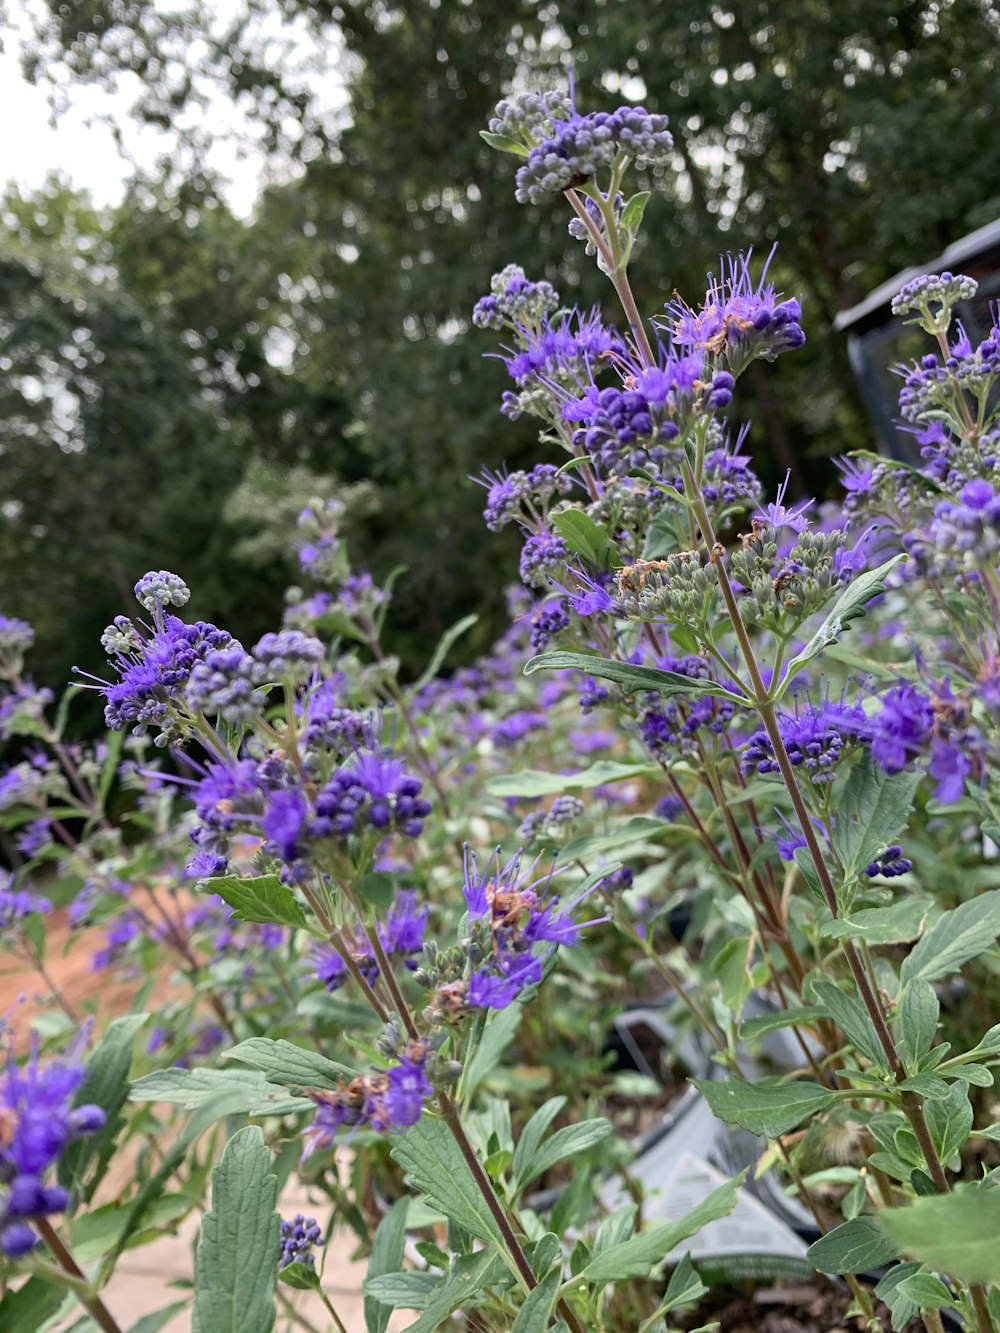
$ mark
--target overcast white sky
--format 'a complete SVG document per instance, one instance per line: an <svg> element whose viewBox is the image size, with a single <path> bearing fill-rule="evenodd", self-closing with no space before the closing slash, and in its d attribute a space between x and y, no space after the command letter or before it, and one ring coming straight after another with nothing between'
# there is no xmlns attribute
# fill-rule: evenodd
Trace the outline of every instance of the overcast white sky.
<svg viewBox="0 0 1000 1333"><path fill-rule="evenodd" d="M121 200L130 168L120 155L111 128L100 120L112 116L125 138L129 151L141 166L151 167L170 143L167 133L130 121L128 113L140 86L137 76L124 75L116 92L97 87L75 87L68 93L69 107L54 126L46 86L31 86L21 75L18 56L31 37L31 13L38 10L37 0L7 0L9 20L2 30L3 51L0 55L0 123L6 127L0 148L0 184L12 181L29 189L39 186L51 171L60 171L75 185L89 190L98 206L115 204ZM211 108L212 126L219 133L209 164L231 182L227 195L231 207L242 216L250 212L260 189L265 165L262 153L253 151L254 127L229 100L218 96ZM276 13L259 27L260 42L286 70L300 70L302 81L321 86L329 111L344 104L343 82L331 74L331 52L328 45L321 49L301 25L287 26ZM206 0L204 12L220 23L243 9L242 0ZM173 5L155 0L156 6L168 11Z"/></svg>

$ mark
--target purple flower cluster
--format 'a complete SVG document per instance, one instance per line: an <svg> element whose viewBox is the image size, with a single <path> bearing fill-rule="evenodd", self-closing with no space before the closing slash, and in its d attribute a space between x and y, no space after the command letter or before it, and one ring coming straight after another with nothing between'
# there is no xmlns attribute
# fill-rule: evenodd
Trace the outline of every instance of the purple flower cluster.
<svg viewBox="0 0 1000 1333"><path fill-rule="evenodd" d="M16 890L12 887L14 882L13 876L0 870L0 932L8 931L33 914L47 915L53 911L53 905L48 898L25 890Z"/></svg>
<svg viewBox="0 0 1000 1333"><path fill-rule="evenodd" d="M570 625L566 599L550 599L533 611L530 617L530 642L532 650L536 653L540 653L546 648L550 641Z"/></svg>
<svg viewBox="0 0 1000 1333"><path fill-rule="evenodd" d="M322 1230L315 1219L299 1213L291 1220L282 1219L280 1225L280 1251L278 1261L278 1268L283 1269L294 1263L301 1263L314 1268L313 1248L323 1244Z"/></svg>
<svg viewBox="0 0 1000 1333"><path fill-rule="evenodd" d="M574 379L589 378L592 368L600 358L625 354L625 348L618 334L604 325L600 309L596 307L586 313L574 310L554 323L547 315L536 328L517 328L522 346L517 351L509 352L503 359L512 378L521 386L531 379L550 379L562 376Z"/></svg>
<svg viewBox="0 0 1000 1333"><path fill-rule="evenodd" d="M555 310L559 303L559 297L553 285L546 281L533 282L529 280L520 266L511 263L491 278L491 292L479 300L473 310L473 323L478 327L498 330L508 327L522 330L540 327L545 316Z"/></svg>
<svg viewBox="0 0 1000 1333"><path fill-rule="evenodd" d="M421 1117L425 1100L432 1095L434 1090L426 1071L427 1050L423 1043L413 1042L389 1070L360 1076L341 1084L337 1091L315 1090L310 1094L317 1108L313 1122L305 1129L306 1153L331 1147L339 1129L345 1127L354 1131L366 1128L385 1133L403 1130L415 1124Z"/></svg>
<svg viewBox="0 0 1000 1333"><path fill-rule="evenodd" d="M479 482L487 488L487 504L482 514L490 531L499 531L509 523L521 517L527 506L537 512L546 510L549 499L556 494L567 494L572 484L567 476L559 474L555 465L539 464L529 472L519 471L493 474L485 470Z"/></svg>
<svg viewBox="0 0 1000 1333"><path fill-rule="evenodd" d="M0 614L0 673L7 670L16 675L23 654L34 643L35 631L29 622Z"/></svg>
<svg viewBox="0 0 1000 1333"><path fill-rule="evenodd" d="M569 558L570 552L564 539L548 531L543 531L528 537L522 550L519 567L520 577L527 586L537 588L544 587L548 580L548 576Z"/></svg>
<svg viewBox="0 0 1000 1333"><path fill-rule="evenodd" d="M865 712L860 706L828 701L818 704L807 702L793 713L782 712L777 715L781 734L793 766L802 768L811 782L816 785L825 785L833 780L836 768L848 748L868 736L870 728ZM778 772L779 768L770 739L762 728L751 736L741 755L741 767L745 776Z"/></svg>
<svg viewBox="0 0 1000 1333"><path fill-rule="evenodd" d="M936 687L932 697L906 681L887 691L881 698L881 707L871 723L871 745L873 758L888 773L895 773L927 757L929 774L937 783L935 795L941 802L956 802L964 793L966 780L984 769L987 762L985 742L973 721L968 700L954 693L947 681Z"/></svg>
<svg viewBox="0 0 1000 1333"><path fill-rule="evenodd" d="M775 252L773 248L756 284L750 270L751 253L727 256L720 276L709 275L709 285L702 308L696 312L679 302L667 306L669 323L674 340L684 348L696 349L716 358L737 376L754 359L774 360L781 353L801 347L806 342L801 323L801 306L796 299L782 299L765 279Z"/></svg>
<svg viewBox="0 0 1000 1333"><path fill-rule="evenodd" d="M586 184L602 171L611 169L620 155L654 164L670 163L674 142L667 128L667 116L648 113L644 108L622 106L612 113L600 112L573 116L555 123L553 135L531 149L526 163L518 170L516 178L516 197L519 202L540 204L549 196Z"/></svg>
<svg viewBox="0 0 1000 1333"><path fill-rule="evenodd" d="M490 859L483 873L479 873L474 855L466 851L464 891L472 936L471 973L465 987L465 1004L470 1008L504 1009L525 989L542 981L545 962L557 946L577 944L582 926L574 920L573 912L592 887L566 905L547 896L554 873L554 866L536 880L530 879L538 861L522 869L520 853L501 868L498 851Z"/></svg>
<svg viewBox="0 0 1000 1333"><path fill-rule="evenodd" d="M929 539L941 553L980 564L990 563L995 565L1000 551L1000 496L988 481L979 479L968 483L962 490L957 501L942 501L935 507L934 516L929 529Z"/></svg>
<svg viewBox="0 0 1000 1333"><path fill-rule="evenodd" d="M925 274L912 279L903 286L892 302L891 308L894 315L900 316L914 311L931 318L930 305L938 305L946 316L953 305L960 301L971 301L976 293L978 284L970 277L945 272L938 274Z"/></svg>
<svg viewBox="0 0 1000 1333"><path fill-rule="evenodd" d="M902 847L898 845L891 845L866 867L865 871L866 877L873 878L877 876L887 878L894 878L910 872L912 868L912 861L902 856Z"/></svg>
<svg viewBox="0 0 1000 1333"><path fill-rule="evenodd" d="M561 413L566 421L583 423L573 434L573 443L590 457L593 464L605 473L623 476L635 467L661 469L668 459L668 447L680 437L695 411L714 411L730 403L735 380L724 369L706 374L703 354L697 352L660 349L660 364L628 374L623 388L589 386L581 397L566 402Z"/></svg>
<svg viewBox="0 0 1000 1333"><path fill-rule="evenodd" d="M78 1051L69 1052L65 1058L41 1065L36 1041L33 1045L27 1062L19 1067L10 1048L7 1053L7 1062L0 1078L0 1251L14 1260L28 1253L39 1241L30 1221L65 1211L70 1195L59 1185L45 1185L45 1176L71 1142L99 1131L107 1121L104 1111L94 1104L74 1105L72 1100L85 1078Z"/></svg>
<svg viewBox="0 0 1000 1333"><path fill-rule="evenodd" d="M422 951L428 916L427 907L419 908L414 891L404 890L399 892L385 919L378 924L379 941L389 959L401 959L410 970L415 970L414 957ZM349 974L342 955L334 949L325 947L316 949L314 956L314 972L327 989L332 992L344 985ZM378 979L378 968L371 942L366 933L360 929L345 938L352 956L371 985Z"/></svg>

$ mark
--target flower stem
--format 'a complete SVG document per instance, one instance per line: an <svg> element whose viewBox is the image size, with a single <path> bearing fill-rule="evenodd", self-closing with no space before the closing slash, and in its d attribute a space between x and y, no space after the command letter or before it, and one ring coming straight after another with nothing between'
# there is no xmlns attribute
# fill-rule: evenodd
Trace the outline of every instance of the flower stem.
<svg viewBox="0 0 1000 1333"><path fill-rule="evenodd" d="M79 1283L83 1283L89 1293L89 1282L70 1252L49 1222L47 1218L35 1218L32 1222L62 1269ZM87 1294L75 1285L74 1289L80 1301L99 1327L106 1333L122 1333L121 1328L97 1294Z"/></svg>

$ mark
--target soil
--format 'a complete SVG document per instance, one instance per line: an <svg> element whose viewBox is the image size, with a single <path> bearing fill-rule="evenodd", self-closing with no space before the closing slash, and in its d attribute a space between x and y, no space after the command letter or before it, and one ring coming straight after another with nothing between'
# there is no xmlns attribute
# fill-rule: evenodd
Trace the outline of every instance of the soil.
<svg viewBox="0 0 1000 1333"><path fill-rule="evenodd" d="M851 1293L830 1283L794 1283L758 1289L750 1294L740 1294L727 1287L715 1289L691 1312L680 1321L679 1328L693 1330L716 1321L722 1333L857 1333L860 1326L856 1320L844 1317L851 1303ZM917 1319L906 1325L904 1333L924 1333L923 1324ZM878 1302L876 1309L886 1328L890 1327L888 1310Z"/></svg>

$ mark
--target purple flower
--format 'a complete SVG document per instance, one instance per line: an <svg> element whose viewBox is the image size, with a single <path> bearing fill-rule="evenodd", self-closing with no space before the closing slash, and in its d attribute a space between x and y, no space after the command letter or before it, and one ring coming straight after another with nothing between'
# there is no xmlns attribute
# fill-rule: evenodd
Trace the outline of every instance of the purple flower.
<svg viewBox="0 0 1000 1333"><path fill-rule="evenodd" d="M384 1095L382 1113L394 1129L408 1128L416 1123L421 1117L424 1101L433 1094L433 1088L426 1074L423 1060L412 1060L404 1056L398 1064L389 1070L387 1077L387 1085Z"/></svg>
<svg viewBox="0 0 1000 1333"><path fill-rule="evenodd" d="M881 700L881 709L875 718L871 746L873 758L888 774L899 772L924 752L931 738L934 724L934 711L932 703L914 685L905 682L887 691Z"/></svg>
<svg viewBox="0 0 1000 1333"><path fill-rule="evenodd" d="M809 521L805 516L807 511L814 505L815 501L808 499L790 508L785 506L784 501L791 474L789 470L778 490L775 501L753 515L755 519L777 529L787 526L799 535L808 527Z"/></svg>
<svg viewBox="0 0 1000 1333"><path fill-rule="evenodd" d="M0 1123L4 1124L0 1141L0 1180L6 1184L6 1195L0 1186L0 1247L9 1258L23 1257L34 1245L36 1237L26 1221L64 1211L69 1199L63 1188L44 1185L44 1177L72 1141L97 1132L106 1122L102 1108L89 1104L74 1107L73 1098L83 1082L84 1071L79 1059L79 1047L44 1067L39 1063L38 1042L33 1038L29 1059L22 1067L16 1064L12 1048L8 1048L6 1068L0 1072Z"/></svg>
<svg viewBox="0 0 1000 1333"><path fill-rule="evenodd" d="M519 202L540 204L548 197L583 184L613 166L619 152L653 163L670 163L674 141L667 128L667 116L649 113L642 107L622 106L612 113L599 112L588 115L571 115L568 119L552 122L552 136L532 148L525 164L517 170L516 197Z"/></svg>
<svg viewBox="0 0 1000 1333"><path fill-rule="evenodd" d="M263 831L267 840L266 849L272 854L287 862L295 861L305 853L302 837L309 810L308 802L303 792L296 789L276 791L270 795L266 813L263 820Z"/></svg>
<svg viewBox="0 0 1000 1333"><path fill-rule="evenodd" d="M323 1243L321 1229L315 1219L299 1213L290 1221L282 1219L280 1225L280 1251L278 1261L279 1270L295 1263L303 1263L310 1267L314 1266L313 1248Z"/></svg>
<svg viewBox="0 0 1000 1333"><path fill-rule="evenodd" d="M45 915L54 910L49 899L24 890L16 891L2 885L5 878L8 885L12 882L10 877L6 877L0 871L0 932L7 930L34 913Z"/></svg>

